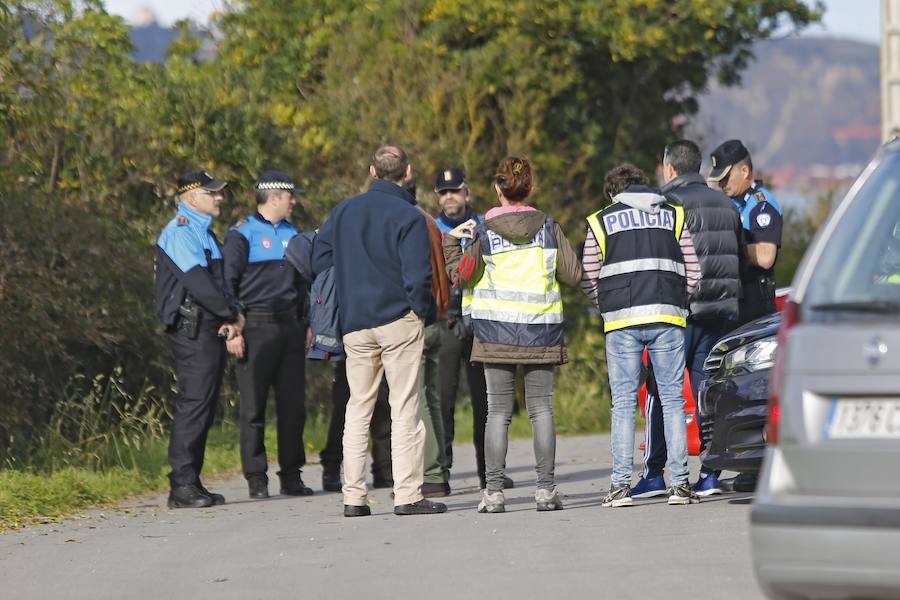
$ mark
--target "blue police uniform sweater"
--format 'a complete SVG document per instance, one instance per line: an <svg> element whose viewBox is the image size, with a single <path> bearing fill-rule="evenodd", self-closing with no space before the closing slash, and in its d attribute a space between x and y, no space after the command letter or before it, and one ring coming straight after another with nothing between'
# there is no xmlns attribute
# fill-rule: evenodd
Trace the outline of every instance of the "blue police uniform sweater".
<svg viewBox="0 0 900 600"><path fill-rule="evenodd" d="M210 317L229 322L236 321L240 307L225 285L221 250L217 239L211 230L212 217L196 211L181 203L175 216L166 226L157 240L155 261L156 277L156 314L163 326L169 328L176 324L178 308L188 294Z"/></svg>
<svg viewBox="0 0 900 600"><path fill-rule="evenodd" d="M285 260L285 251L289 242L299 232L290 222L283 220L273 224L257 212L234 225L225 237L224 256L225 279L229 287L247 311L279 312L294 308L300 303L300 296L306 289L298 273Z"/></svg>

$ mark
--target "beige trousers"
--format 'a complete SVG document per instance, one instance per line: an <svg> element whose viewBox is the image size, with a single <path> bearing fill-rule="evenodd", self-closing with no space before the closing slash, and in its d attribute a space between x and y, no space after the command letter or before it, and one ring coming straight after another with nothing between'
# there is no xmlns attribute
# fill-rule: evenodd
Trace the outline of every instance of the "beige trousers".
<svg viewBox="0 0 900 600"><path fill-rule="evenodd" d="M406 316L384 326L352 332L343 337L350 397L347 407L343 438L344 504L361 506L367 503L367 488L365 480L365 464L368 446L369 426L383 374L390 388L392 469L394 481L394 505L408 504L422 500L421 487L423 480L423 460L425 429L419 413L418 372L424 345L424 322L411 310Z"/></svg>

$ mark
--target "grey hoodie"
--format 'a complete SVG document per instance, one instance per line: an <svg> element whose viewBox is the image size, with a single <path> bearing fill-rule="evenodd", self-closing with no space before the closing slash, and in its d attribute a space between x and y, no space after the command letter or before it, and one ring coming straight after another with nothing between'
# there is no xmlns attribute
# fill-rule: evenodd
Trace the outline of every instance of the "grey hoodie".
<svg viewBox="0 0 900 600"><path fill-rule="evenodd" d="M665 197L657 193L650 191L625 191L615 196L614 201L620 202L629 206L650 214L658 214L660 211L660 206L667 201Z"/></svg>

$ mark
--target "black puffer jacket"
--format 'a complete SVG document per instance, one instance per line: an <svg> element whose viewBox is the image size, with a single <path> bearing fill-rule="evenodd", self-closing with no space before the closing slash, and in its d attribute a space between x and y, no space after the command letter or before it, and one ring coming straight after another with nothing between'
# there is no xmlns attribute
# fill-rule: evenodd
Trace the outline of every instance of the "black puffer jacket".
<svg viewBox="0 0 900 600"><path fill-rule="evenodd" d="M671 201L682 205L685 210L685 223L691 234L701 267L702 276L690 305L691 319L737 318L740 292L740 266L742 226L740 215L731 199L724 194L708 187L703 177L697 172L676 177L662 188L663 194Z"/></svg>

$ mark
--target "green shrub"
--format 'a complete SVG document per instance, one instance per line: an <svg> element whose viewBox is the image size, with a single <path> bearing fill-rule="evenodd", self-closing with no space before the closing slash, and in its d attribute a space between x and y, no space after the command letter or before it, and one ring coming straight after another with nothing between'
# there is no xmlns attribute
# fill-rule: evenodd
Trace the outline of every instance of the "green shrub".
<svg viewBox="0 0 900 600"><path fill-rule="evenodd" d="M607 374L604 338L599 317L583 316L578 323L576 335L569 334L568 358L569 363L560 367L555 384L555 394L554 411L558 432L562 434L591 433L609 430L611 403Z"/></svg>
<svg viewBox="0 0 900 600"><path fill-rule="evenodd" d="M167 390L172 382L168 354L153 313L152 247L143 234L96 207L90 207L37 193L21 194L0 194L0 293L0 330L7 332L0 347L0 464L27 453L29 439L49 423L59 402L73 402L83 390L83 383L121 370L113 377L121 390L135 396L148 387Z"/></svg>

